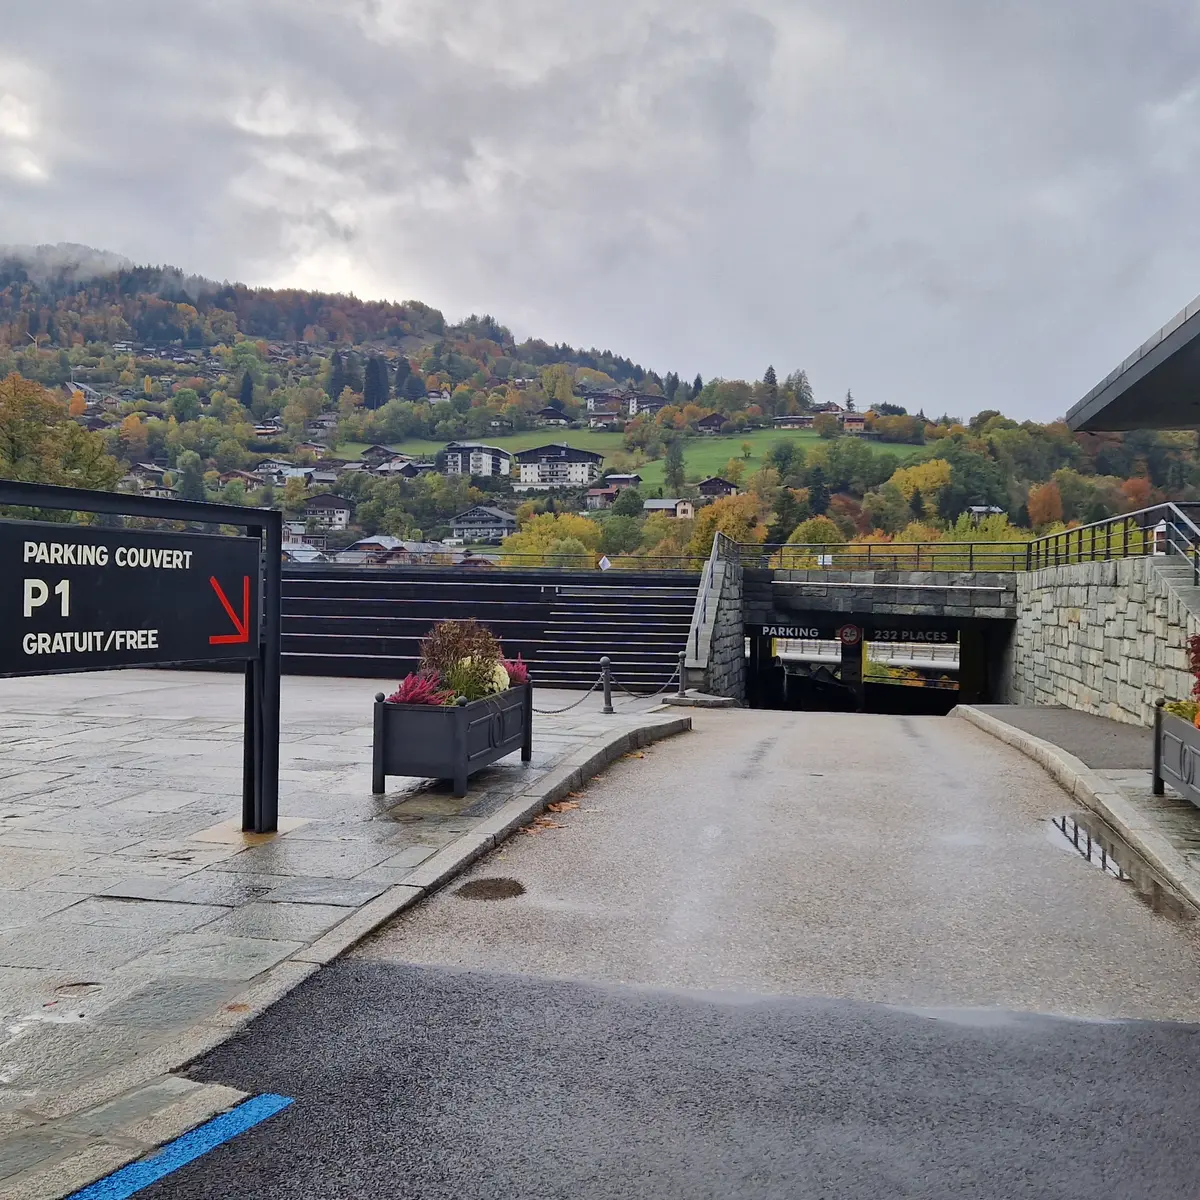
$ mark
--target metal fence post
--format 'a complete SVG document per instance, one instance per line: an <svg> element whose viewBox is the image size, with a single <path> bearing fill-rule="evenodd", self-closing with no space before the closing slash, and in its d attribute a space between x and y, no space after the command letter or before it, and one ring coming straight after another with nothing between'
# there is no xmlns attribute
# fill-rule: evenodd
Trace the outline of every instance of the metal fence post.
<svg viewBox="0 0 1200 1200"><path fill-rule="evenodd" d="M602 713L607 714L613 714L614 710L612 702L611 677L611 660L607 655L600 659L603 688L603 706Z"/></svg>
<svg viewBox="0 0 1200 1200"><path fill-rule="evenodd" d="M678 696L683 698L686 694L685 670L686 652L682 650L678 652L678 671L679 675L678 690Z"/></svg>
<svg viewBox="0 0 1200 1200"><path fill-rule="evenodd" d="M1154 720L1153 771L1153 794L1159 796L1165 795L1164 782L1162 776L1162 730L1165 699L1160 697L1156 702Z"/></svg>

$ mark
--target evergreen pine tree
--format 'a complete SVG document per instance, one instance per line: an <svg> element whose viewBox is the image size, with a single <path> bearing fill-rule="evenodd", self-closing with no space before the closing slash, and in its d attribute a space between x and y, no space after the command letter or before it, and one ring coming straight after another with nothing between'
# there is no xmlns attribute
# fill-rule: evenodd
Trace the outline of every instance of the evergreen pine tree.
<svg viewBox="0 0 1200 1200"><path fill-rule="evenodd" d="M925 507L924 500L919 488L914 488L913 492L909 500L909 508L915 520L923 520L925 516Z"/></svg>
<svg viewBox="0 0 1200 1200"><path fill-rule="evenodd" d="M693 381L691 398L694 400L702 391L704 384L701 374L698 373Z"/></svg>
<svg viewBox="0 0 1200 1200"><path fill-rule="evenodd" d="M411 369L408 358L401 356L396 360L396 369L394 381L394 393L397 400L405 397L404 386L411 374Z"/></svg>
<svg viewBox="0 0 1200 1200"><path fill-rule="evenodd" d="M682 442L681 438L675 437L668 442L665 459L665 480L667 487L674 496L679 496L685 485L685 465Z"/></svg>
<svg viewBox="0 0 1200 1200"><path fill-rule="evenodd" d="M254 387L253 378L248 370L243 373L239 391L239 400L242 406L248 410L252 407L254 398Z"/></svg>
<svg viewBox="0 0 1200 1200"><path fill-rule="evenodd" d="M813 516L821 516L827 512L830 502L830 493L826 483L824 471L820 465L814 465L809 472L808 488L809 492L808 502L810 510Z"/></svg>
<svg viewBox="0 0 1200 1200"><path fill-rule="evenodd" d="M364 375L364 407L369 410L376 410L382 407L387 401L389 392L386 369L382 360L376 356L371 356L367 362Z"/></svg>
<svg viewBox="0 0 1200 1200"><path fill-rule="evenodd" d="M680 387L680 380L678 374L669 371L664 380L664 394L668 400L673 402Z"/></svg>
<svg viewBox="0 0 1200 1200"><path fill-rule="evenodd" d="M331 398L335 403L340 399L342 392L348 383L343 356L341 352L335 350L331 359L331 367L328 385L328 392Z"/></svg>
<svg viewBox="0 0 1200 1200"><path fill-rule="evenodd" d="M850 389L848 389L846 394L844 406L846 411L852 413L856 411L854 398Z"/></svg>
<svg viewBox="0 0 1200 1200"><path fill-rule="evenodd" d="M773 365L769 365L762 378L764 404L767 415L776 415L778 402L778 392L777 377Z"/></svg>
<svg viewBox="0 0 1200 1200"><path fill-rule="evenodd" d="M403 394L405 399L411 401L419 400L426 395L426 389L424 383L419 374L410 373L405 380L403 386Z"/></svg>

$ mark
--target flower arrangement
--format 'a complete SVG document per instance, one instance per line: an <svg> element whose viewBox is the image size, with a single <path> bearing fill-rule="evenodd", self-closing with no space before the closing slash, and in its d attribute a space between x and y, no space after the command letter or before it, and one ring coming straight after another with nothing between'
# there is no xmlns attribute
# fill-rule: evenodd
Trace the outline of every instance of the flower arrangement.
<svg viewBox="0 0 1200 1200"><path fill-rule="evenodd" d="M418 671L407 676L387 699L389 704L451 705L469 703L529 681L528 668L519 655L516 660L506 660L498 639L474 618L460 621L448 620L437 623L421 644L421 665Z"/></svg>

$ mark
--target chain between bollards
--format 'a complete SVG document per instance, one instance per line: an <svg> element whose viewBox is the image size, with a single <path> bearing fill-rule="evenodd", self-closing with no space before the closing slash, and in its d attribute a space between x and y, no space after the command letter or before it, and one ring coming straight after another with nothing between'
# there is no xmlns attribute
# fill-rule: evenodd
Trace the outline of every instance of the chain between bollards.
<svg viewBox="0 0 1200 1200"><path fill-rule="evenodd" d="M615 711L612 703L611 676L611 660L607 655L600 659L603 687L603 703L602 714L612 715Z"/></svg>

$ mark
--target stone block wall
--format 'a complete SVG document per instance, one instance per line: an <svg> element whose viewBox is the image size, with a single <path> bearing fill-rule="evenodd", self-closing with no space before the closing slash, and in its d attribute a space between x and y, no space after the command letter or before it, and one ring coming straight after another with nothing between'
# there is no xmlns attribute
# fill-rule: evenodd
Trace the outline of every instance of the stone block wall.
<svg viewBox="0 0 1200 1200"><path fill-rule="evenodd" d="M880 617L916 616L1010 620L1016 616L1017 573L1009 572L928 572L877 570L786 570L750 569L745 572L745 620L751 624L786 623L787 611L850 613Z"/></svg>
<svg viewBox="0 0 1200 1200"><path fill-rule="evenodd" d="M1018 577L1017 614L1007 698L1011 703L1065 706L1137 725L1151 726L1156 699L1184 699L1190 695L1193 679L1187 669L1186 638L1200 631L1200 624L1148 557L1123 560L1050 567Z"/></svg>
<svg viewBox="0 0 1200 1200"><path fill-rule="evenodd" d="M688 685L713 695L728 697L744 703L746 695L743 602L743 571L739 563L724 560L716 562L708 597L707 620L701 620L699 595L688 646L688 658L686 664Z"/></svg>

